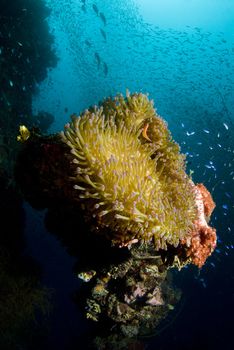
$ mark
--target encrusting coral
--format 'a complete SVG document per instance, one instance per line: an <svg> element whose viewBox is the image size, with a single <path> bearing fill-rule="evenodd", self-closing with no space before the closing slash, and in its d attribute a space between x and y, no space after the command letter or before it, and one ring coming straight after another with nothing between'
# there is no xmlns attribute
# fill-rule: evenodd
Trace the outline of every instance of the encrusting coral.
<svg viewBox="0 0 234 350"><path fill-rule="evenodd" d="M184 157L180 152L179 146L173 141L165 121L157 115L152 103L145 94L137 93L125 97L121 95L112 100L108 98L101 106L87 110L79 117L73 115L71 122L65 126L65 131L61 134L65 143L70 147L76 169L74 173L68 174L77 192L77 200L80 201L86 217L94 219L95 231L100 232L107 232L107 237L114 244L121 246L126 246L139 241L147 242L153 240L156 249L167 249L168 244L177 247L179 243L192 233L197 213L193 183L185 171Z"/></svg>
<svg viewBox="0 0 234 350"><path fill-rule="evenodd" d="M183 242L187 248L186 253L187 257L189 257L193 264L197 265L200 269L203 266L207 258L214 251L217 242L216 231L215 229L209 226L207 222L212 212L215 207L215 203L214 203L210 194L203 184L197 184L194 188L196 202L198 211L198 215L194 223L194 228L189 239L185 242Z"/></svg>

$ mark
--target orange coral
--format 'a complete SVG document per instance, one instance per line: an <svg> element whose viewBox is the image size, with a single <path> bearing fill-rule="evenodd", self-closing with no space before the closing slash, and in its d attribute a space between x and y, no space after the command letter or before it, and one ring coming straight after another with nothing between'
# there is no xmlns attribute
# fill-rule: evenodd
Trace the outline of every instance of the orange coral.
<svg viewBox="0 0 234 350"><path fill-rule="evenodd" d="M197 205L198 216L194 223L194 229L192 230L191 237L189 240L182 242L182 244L186 244L188 248L186 254L190 258L192 262L200 268L203 266L206 260L211 254L214 250L216 246L217 237L216 236L216 230L208 225L207 221L215 207L215 204L212 198L210 193L203 184L197 184L194 188L196 205Z"/></svg>
<svg viewBox="0 0 234 350"><path fill-rule="evenodd" d="M197 265L200 269L203 266L206 260L211 254L214 250L216 246L216 231L215 229L208 226L207 227L203 226L198 226L194 232L193 232L191 240L191 245L187 252L187 254L191 259L193 264Z"/></svg>
<svg viewBox="0 0 234 350"><path fill-rule="evenodd" d="M204 208L204 212L206 217L209 218L213 211L216 205L215 204L212 198L210 193L202 183L198 184L196 186L199 190L201 194L203 200Z"/></svg>

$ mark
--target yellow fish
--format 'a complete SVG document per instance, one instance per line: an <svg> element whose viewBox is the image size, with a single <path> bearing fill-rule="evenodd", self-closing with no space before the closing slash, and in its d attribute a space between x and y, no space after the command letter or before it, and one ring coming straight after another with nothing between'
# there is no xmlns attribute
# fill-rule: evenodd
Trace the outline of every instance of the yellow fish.
<svg viewBox="0 0 234 350"><path fill-rule="evenodd" d="M28 140L30 136L31 135L29 130L28 129L25 125L20 125L19 129L19 133L20 133L17 137L17 141L22 142L22 143Z"/></svg>

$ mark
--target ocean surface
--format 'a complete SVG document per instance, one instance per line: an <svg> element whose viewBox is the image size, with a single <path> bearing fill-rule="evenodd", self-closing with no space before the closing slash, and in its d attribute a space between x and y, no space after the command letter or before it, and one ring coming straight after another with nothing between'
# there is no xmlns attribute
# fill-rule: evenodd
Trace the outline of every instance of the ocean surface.
<svg viewBox="0 0 234 350"><path fill-rule="evenodd" d="M173 269L174 283L182 290L182 299L174 313L158 328L152 336L141 339L141 344L131 348L155 350L180 349L234 349L234 156L234 2L230 0L114 0L0 0L0 74L1 78L0 97L2 111L6 110L9 119L14 111L15 125L19 125L22 121L26 124L29 115L38 116L41 111L48 113L54 118L46 127L48 134L60 132L73 113L79 114L89 106L96 105L105 98L120 93L126 96L126 91L147 93L153 101L158 114L166 120L173 137L187 156L187 172L193 171L193 182L203 183L211 193L216 205L209 224L217 230L218 241L216 249L201 269L190 265L180 271ZM1 349L53 349L60 350L89 349L92 325L84 319L72 296L80 288L81 282L73 271L79 257L71 253L59 238L47 231L44 221L46 210L37 210L24 200L22 205L24 220L22 254L33 260L37 270L41 288L46 288L51 306L49 313L34 315L40 327L33 326L33 338L30 331L31 323L25 323L24 332L18 331L19 327L12 327L17 334L11 342L9 334L3 342ZM18 39L15 30L17 26L26 26L24 36ZM1 121L0 128L0 152L6 127ZM0 297L0 317L3 325L6 317L1 311L3 293ZM37 29L31 30L41 15ZM48 52L43 54L44 50L48 45ZM21 14L27 15L27 22ZM43 5L49 9L44 12ZM17 302L20 309L20 297ZM5 120L2 112L0 118Z"/></svg>

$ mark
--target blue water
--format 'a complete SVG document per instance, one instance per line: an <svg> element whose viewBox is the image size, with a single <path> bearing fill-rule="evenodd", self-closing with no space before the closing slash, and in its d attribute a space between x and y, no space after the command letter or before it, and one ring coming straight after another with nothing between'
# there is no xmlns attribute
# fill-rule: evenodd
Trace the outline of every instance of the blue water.
<svg viewBox="0 0 234 350"><path fill-rule="evenodd" d="M43 110L56 116L49 130L50 134L62 130L72 113L78 113L106 97L127 91L148 93L154 101L157 111L167 122L174 138L180 145L183 152L187 154L187 169L194 171L193 178L195 182L203 182L213 195L216 205L210 225L216 227L218 236L218 247L201 270L190 266L174 275L183 292L183 305L175 318L155 337L144 340L146 349L234 349L233 334L234 290L234 160L234 3L230 0L154 0L95 0L45 0L52 13L47 19L51 33L55 36L54 47L59 58L58 66L49 70L46 79L38 85L39 92L33 96L33 113ZM43 225L43 213L34 210L26 204L27 218L26 233L28 250L42 266L44 284L55 290L55 307L51 317L51 328L43 349L85 349L85 335L88 327L71 300L71 294L80 286L72 272L75 259L71 257L61 243L48 233Z"/></svg>

